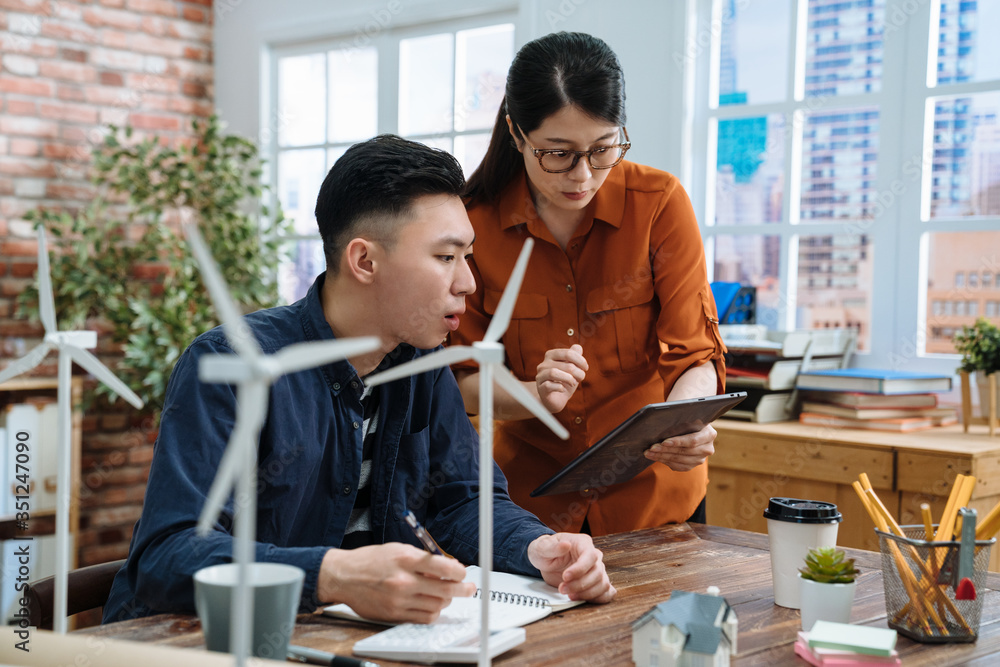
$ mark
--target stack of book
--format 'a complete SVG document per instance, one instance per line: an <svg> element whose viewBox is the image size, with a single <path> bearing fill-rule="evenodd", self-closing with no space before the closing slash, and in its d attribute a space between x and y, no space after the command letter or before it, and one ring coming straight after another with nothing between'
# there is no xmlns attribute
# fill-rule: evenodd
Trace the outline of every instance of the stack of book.
<svg viewBox="0 0 1000 667"><path fill-rule="evenodd" d="M938 406L937 392L951 390L951 376L868 369L812 370L799 375L795 384L801 391L802 404L799 419L800 423L825 426L908 432L957 423L957 413L954 408Z"/></svg>
<svg viewBox="0 0 1000 667"><path fill-rule="evenodd" d="M836 369L845 366L856 339L856 331L845 329L770 331L761 325L719 325L727 350L726 386L728 391L746 391L748 395L744 402L725 416L763 423L794 419L796 399L794 386L797 374L807 369Z"/></svg>
<svg viewBox="0 0 1000 667"><path fill-rule="evenodd" d="M820 667L847 667L857 665L900 665L901 661L895 648L897 634L895 630L822 621L817 621L810 632L798 632L798 638L794 646L795 653L808 663Z"/></svg>

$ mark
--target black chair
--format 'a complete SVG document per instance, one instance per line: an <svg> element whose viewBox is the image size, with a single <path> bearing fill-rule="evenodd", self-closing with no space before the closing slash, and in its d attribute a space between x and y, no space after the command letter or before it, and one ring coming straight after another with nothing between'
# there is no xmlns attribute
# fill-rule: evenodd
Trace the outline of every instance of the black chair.
<svg viewBox="0 0 1000 667"><path fill-rule="evenodd" d="M69 616L85 611L102 607L108 598L114 578L126 561L122 559L116 561L94 565L73 570L68 574L67 591L67 612ZM28 603L29 625L41 629L51 630L53 625L54 589L55 581L54 577L48 577L28 585L24 593Z"/></svg>

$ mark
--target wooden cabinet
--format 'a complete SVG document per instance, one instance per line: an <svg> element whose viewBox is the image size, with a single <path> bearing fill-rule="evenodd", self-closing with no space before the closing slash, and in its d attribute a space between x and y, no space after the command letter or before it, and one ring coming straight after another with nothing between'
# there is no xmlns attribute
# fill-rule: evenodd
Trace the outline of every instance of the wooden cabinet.
<svg viewBox="0 0 1000 667"><path fill-rule="evenodd" d="M906 434L812 426L791 422L758 424L722 419L714 423L719 434L709 463L708 524L766 533L766 521L762 516L770 496L806 498L836 503L844 516L837 536L839 545L879 551L879 544L871 522L850 484L864 471L884 503L900 524L920 524L920 503L930 503L935 518L940 517L957 473L976 476L977 481L970 505L982 516L1000 500L1000 441L978 433L964 433L959 425ZM990 570L1000 571L1000 549L993 547Z"/></svg>

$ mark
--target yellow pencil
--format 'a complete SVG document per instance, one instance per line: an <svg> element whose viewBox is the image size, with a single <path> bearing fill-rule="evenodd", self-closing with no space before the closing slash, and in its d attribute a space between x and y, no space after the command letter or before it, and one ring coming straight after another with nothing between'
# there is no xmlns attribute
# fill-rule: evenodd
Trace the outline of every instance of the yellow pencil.
<svg viewBox="0 0 1000 667"><path fill-rule="evenodd" d="M977 528L976 535L976 540L987 540L993 537L1000 529L1000 501L979 521Z"/></svg>
<svg viewBox="0 0 1000 667"><path fill-rule="evenodd" d="M934 536L932 516L929 503L922 503L920 506L921 511L925 528L925 539L928 541L932 541Z"/></svg>
<svg viewBox="0 0 1000 667"><path fill-rule="evenodd" d="M935 541L950 540L951 534L945 532L945 525L948 517L952 517L951 521L951 525L946 528L950 531L953 527L954 523L954 514L957 510L956 505L957 498L961 490L962 484L965 477L963 474L959 473L956 477L937 531L935 537Z"/></svg>

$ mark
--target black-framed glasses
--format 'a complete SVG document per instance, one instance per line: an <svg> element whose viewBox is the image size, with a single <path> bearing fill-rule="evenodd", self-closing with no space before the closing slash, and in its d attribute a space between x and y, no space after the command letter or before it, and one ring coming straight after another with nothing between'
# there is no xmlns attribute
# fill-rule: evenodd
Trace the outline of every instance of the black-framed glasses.
<svg viewBox="0 0 1000 667"><path fill-rule="evenodd" d="M612 168L622 161L627 151L631 146L626 129L623 125L624 142L607 146L603 146L587 151L579 151L560 149L536 149L527 142L526 135L522 130L525 142L538 160L542 170L551 173L561 173L568 172L574 169L581 157L586 156L590 167L597 170Z"/></svg>

